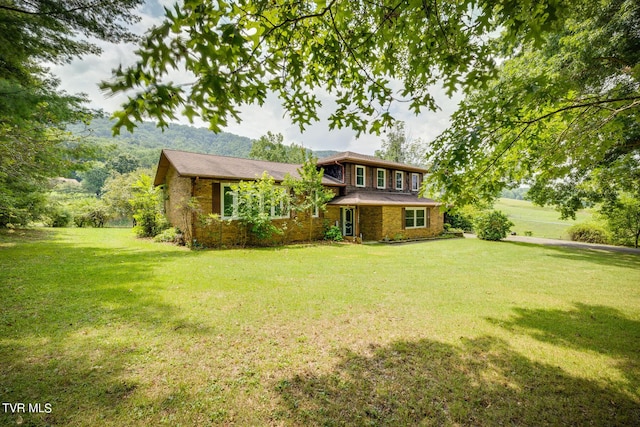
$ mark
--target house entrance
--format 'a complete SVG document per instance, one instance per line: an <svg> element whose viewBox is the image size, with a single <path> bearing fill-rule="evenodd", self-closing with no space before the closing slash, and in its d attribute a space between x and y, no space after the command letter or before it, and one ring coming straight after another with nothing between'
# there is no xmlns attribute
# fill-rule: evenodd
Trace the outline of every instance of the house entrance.
<svg viewBox="0 0 640 427"><path fill-rule="evenodd" d="M349 236L353 237L355 232L354 227L354 214L355 208L342 208L342 225L343 227L342 232L343 236Z"/></svg>

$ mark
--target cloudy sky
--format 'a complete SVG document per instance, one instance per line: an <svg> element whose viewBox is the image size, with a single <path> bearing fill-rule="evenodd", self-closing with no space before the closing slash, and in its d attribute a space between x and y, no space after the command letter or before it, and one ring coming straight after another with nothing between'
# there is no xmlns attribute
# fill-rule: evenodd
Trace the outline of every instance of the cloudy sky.
<svg viewBox="0 0 640 427"><path fill-rule="evenodd" d="M328 149L342 151L349 150L371 155L379 147L384 135L362 135L357 139L353 131L345 129L330 131L326 119L329 114L328 110L320 112L321 121L311 126L303 133L286 116L276 96L270 96L264 106L247 106L242 109L241 124L231 123L224 131L256 139L270 131L283 134L286 143L294 142L315 150ZM103 49L103 53L98 56L92 55L77 59L70 64L62 66L52 66L51 71L61 79L61 88L71 93L83 92L87 94L93 107L100 108L109 113L115 111L125 100L123 96L107 98L98 88L99 82L110 78L112 69L121 64L125 67L135 62L134 45L116 45L97 42ZM405 121L408 137L413 140L419 138L425 142L430 141L446 128L450 114L455 110L458 100L446 97L443 91L435 87L433 93L441 110L435 113L424 113L417 116L397 104L392 112L396 119ZM163 6L171 6L175 0L148 0L138 13L143 19L133 28L136 33L142 34L150 27L161 22L164 14ZM329 107L332 99L326 98L322 104ZM195 123L199 127L207 127L206 123ZM180 76L171 76L176 81L181 81ZM188 124L185 118L183 124Z"/></svg>

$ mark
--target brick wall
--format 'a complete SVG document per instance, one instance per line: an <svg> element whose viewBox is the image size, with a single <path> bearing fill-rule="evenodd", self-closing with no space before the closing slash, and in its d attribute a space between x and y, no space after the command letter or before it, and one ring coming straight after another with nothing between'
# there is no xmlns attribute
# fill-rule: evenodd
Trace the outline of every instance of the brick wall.
<svg viewBox="0 0 640 427"><path fill-rule="evenodd" d="M379 206L362 206L359 208L360 232L364 241L381 240L383 237L382 233L383 211L383 207Z"/></svg>
<svg viewBox="0 0 640 427"><path fill-rule="evenodd" d="M382 210L382 238L396 239L402 236L402 238L419 238L436 236L442 233L443 229L443 214L438 207L433 207L427 208L430 212L430 226L425 228L403 229L404 220L402 207L386 206Z"/></svg>
<svg viewBox="0 0 640 427"><path fill-rule="evenodd" d="M320 212L320 216L309 222L309 214L304 212L298 213L292 213L290 218L272 220L275 226L284 230L282 235L274 235L270 241L260 241L254 240L241 223L237 220L207 219L207 221L195 221L194 236L198 243L208 247L227 247L243 245L258 245L281 244L309 241L309 227L312 226L312 240L319 240L323 238L325 220L332 224L339 220L340 208L328 207L326 212ZM194 193L198 200L201 212L205 216L213 212L213 193L216 180L200 179L195 182Z"/></svg>
<svg viewBox="0 0 640 427"><path fill-rule="evenodd" d="M166 196L165 205L166 213L170 223L184 231L194 223L194 238L203 245L215 247L248 244L278 244L308 241L310 223L307 213L292 214L291 218L273 220L276 226L284 230L283 235L274 235L272 242L259 242L251 240L239 221L217 220L200 221L198 216L189 214L185 207L191 197L192 179L178 176L174 168L170 168L167 174L165 191ZM426 228L410 229L403 229L404 218L402 208L393 206L360 206L359 211L359 231L365 240L381 240L385 238L393 239L399 237L410 238L431 237L439 234L443 231L444 215L438 207L428 208L430 212L430 226ZM206 179L195 179L193 183L194 196L198 199L200 212L204 217L213 212L214 194L214 186L217 181ZM313 240L323 239L325 221L331 225L340 222L340 208L336 206L329 206L326 211L320 213L320 217L313 219L311 236Z"/></svg>
<svg viewBox="0 0 640 427"><path fill-rule="evenodd" d="M190 216L185 214L183 208L188 202L191 196L191 178L180 177L174 168L171 166L167 172L165 184L165 213L170 223L174 226L182 230L187 230L190 226Z"/></svg>

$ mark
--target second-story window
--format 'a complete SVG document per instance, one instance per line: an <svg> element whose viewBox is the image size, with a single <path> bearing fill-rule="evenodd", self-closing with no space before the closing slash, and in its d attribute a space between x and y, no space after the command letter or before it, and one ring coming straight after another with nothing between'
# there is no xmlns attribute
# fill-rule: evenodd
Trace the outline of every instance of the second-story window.
<svg viewBox="0 0 640 427"><path fill-rule="evenodd" d="M377 188L382 189L386 188L386 170L384 169L377 169Z"/></svg>
<svg viewBox="0 0 640 427"><path fill-rule="evenodd" d="M412 188L411 186L412 191L418 191L420 188L419 178L419 174L415 173L413 173L412 176Z"/></svg>
<svg viewBox="0 0 640 427"><path fill-rule="evenodd" d="M365 187L365 167L356 165L356 186L359 187Z"/></svg>
<svg viewBox="0 0 640 427"><path fill-rule="evenodd" d="M395 186L396 190L401 190L403 189L403 185L404 175L402 171L396 171L395 174Z"/></svg>

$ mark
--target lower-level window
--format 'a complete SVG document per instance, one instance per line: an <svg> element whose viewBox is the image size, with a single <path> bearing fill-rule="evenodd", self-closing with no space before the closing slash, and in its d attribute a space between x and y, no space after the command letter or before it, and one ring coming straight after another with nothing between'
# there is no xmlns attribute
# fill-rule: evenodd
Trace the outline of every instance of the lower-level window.
<svg viewBox="0 0 640 427"><path fill-rule="evenodd" d="M406 229L415 228L424 228L429 226L429 211L425 208L405 208L405 213L404 224Z"/></svg>
<svg viewBox="0 0 640 427"><path fill-rule="evenodd" d="M237 196L230 185L222 185L222 191L223 195L222 200L223 204L222 208L223 218L232 218L237 216Z"/></svg>

